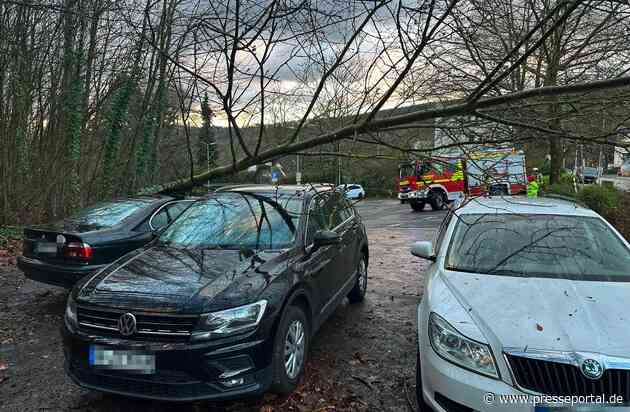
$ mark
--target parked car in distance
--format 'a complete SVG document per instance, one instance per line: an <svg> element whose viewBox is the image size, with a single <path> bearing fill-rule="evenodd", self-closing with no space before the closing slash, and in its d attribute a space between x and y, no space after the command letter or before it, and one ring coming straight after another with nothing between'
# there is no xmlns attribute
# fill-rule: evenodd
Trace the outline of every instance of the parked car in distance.
<svg viewBox="0 0 630 412"><path fill-rule="evenodd" d="M625 301L630 293L630 245L613 227L595 212L570 202L546 198L527 199L518 197L507 200L499 198L474 200L447 216L434 243L418 242L411 247L413 255L431 260L424 282L424 294L418 310L417 396L421 411L533 411L530 403L500 404L497 399L502 395L600 396L618 395L630 400L630 356L627 343L630 339L630 331L625 325L628 309L618 303Z"/></svg>
<svg viewBox="0 0 630 412"><path fill-rule="evenodd" d="M599 172L598 168L594 167L585 167L578 169L577 175L579 182L585 184L593 183L597 183L599 176Z"/></svg>
<svg viewBox="0 0 630 412"><path fill-rule="evenodd" d="M343 184L338 186L338 190L344 191L346 199L356 200L363 199L366 194L364 189L361 185L357 184Z"/></svg>
<svg viewBox="0 0 630 412"><path fill-rule="evenodd" d="M101 203L88 207L61 221L24 228L24 243L22 256L18 256L18 266L28 278L43 283L70 288L83 277L103 267L129 252L151 241L155 236L154 231L161 229L171 222L193 202L189 199L180 200L164 196L145 196L147 197L124 198Z"/></svg>
<svg viewBox="0 0 630 412"><path fill-rule="evenodd" d="M304 370L311 337L347 295L351 303L362 301L367 289L368 243L362 220L349 202L331 186L277 186L251 185L222 189L194 203L151 243L130 253L91 277L87 277L74 287L68 299L63 336L67 373L79 385L89 389L135 397L161 400L188 401L199 399L231 399L266 392L289 393L295 388Z"/></svg>

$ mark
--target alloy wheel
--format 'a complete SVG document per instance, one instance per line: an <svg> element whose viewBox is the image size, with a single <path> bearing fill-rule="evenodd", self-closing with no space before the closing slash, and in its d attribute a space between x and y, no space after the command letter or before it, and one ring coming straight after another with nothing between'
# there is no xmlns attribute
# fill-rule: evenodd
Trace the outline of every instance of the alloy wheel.
<svg viewBox="0 0 630 412"><path fill-rule="evenodd" d="M367 272L365 262L362 258L359 263L358 271L359 281L359 286L362 294L365 294L367 287Z"/></svg>
<svg viewBox="0 0 630 412"><path fill-rule="evenodd" d="M288 378L292 380L298 376L301 370L304 361L305 343L305 331L303 323L299 320L294 320L288 328L285 340L285 350L284 354L285 370Z"/></svg>

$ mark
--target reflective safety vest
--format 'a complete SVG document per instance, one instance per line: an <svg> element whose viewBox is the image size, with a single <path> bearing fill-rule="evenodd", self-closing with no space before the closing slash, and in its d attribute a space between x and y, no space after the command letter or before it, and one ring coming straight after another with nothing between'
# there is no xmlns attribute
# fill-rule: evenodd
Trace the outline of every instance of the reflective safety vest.
<svg viewBox="0 0 630 412"><path fill-rule="evenodd" d="M455 171L451 177L451 181L455 182L458 181L463 181L464 179L464 174L463 170L462 161L458 160L455 166L456 171Z"/></svg>
<svg viewBox="0 0 630 412"><path fill-rule="evenodd" d="M527 194L528 198L534 198L538 196L538 193L539 187L538 183L534 180L534 181L528 183L527 188Z"/></svg>

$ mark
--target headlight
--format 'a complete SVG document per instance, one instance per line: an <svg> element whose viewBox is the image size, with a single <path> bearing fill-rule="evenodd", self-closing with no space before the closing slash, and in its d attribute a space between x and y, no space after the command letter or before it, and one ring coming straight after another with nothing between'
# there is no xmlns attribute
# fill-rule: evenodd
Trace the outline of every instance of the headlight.
<svg viewBox="0 0 630 412"><path fill-rule="evenodd" d="M72 293L70 293L68 297L65 314L64 318L67 326L71 329L73 329L78 326L77 314L75 301L72 298Z"/></svg>
<svg viewBox="0 0 630 412"><path fill-rule="evenodd" d="M267 304L267 300L262 300L255 303L221 311L207 314L201 316L199 325L196 331L193 335L193 339L205 339L217 337L222 337L237 333L255 329L260 322L264 313Z"/></svg>
<svg viewBox="0 0 630 412"><path fill-rule="evenodd" d="M437 354L450 361L458 365L484 375L494 378L499 378L493 355L489 346L472 340L466 337L461 334L447 322L435 313L431 313L429 319L429 336L431 345Z"/></svg>

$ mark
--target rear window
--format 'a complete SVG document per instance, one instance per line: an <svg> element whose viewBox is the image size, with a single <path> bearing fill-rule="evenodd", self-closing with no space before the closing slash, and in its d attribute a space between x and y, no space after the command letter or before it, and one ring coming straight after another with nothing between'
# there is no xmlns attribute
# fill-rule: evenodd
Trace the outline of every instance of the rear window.
<svg viewBox="0 0 630 412"><path fill-rule="evenodd" d="M123 200L99 203L84 209L71 216L68 220L71 220L79 224L92 226L102 228L115 226L136 212L152 204L154 200L148 199L130 199L128 200Z"/></svg>

